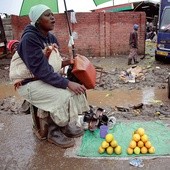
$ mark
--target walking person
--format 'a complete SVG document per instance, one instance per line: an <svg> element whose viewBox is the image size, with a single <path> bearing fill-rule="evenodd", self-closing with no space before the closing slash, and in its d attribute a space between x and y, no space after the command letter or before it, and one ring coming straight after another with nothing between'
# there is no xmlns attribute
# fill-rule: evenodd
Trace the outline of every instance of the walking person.
<svg viewBox="0 0 170 170"><path fill-rule="evenodd" d="M50 31L54 29L55 23L55 19L49 7L45 5L39 4L40 5L33 6L30 10L29 16L31 23L26 26L23 33L16 52L12 58L10 66L10 79L12 80L15 87L20 96L36 107L49 113L48 115L39 115L42 117L48 117L48 129L47 140L52 143L58 146L63 148L72 147L75 142L73 138L77 137L82 136L84 132L81 128L76 126L76 122L79 114L90 110L85 94L86 90L85 86L75 82L71 81L64 77L60 75L60 71L62 67L75 63L72 59L62 60L60 54L58 50L58 42L56 38Z"/></svg>
<svg viewBox="0 0 170 170"><path fill-rule="evenodd" d="M138 53L137 55L138 45L138 34L137 32L139 27L136 23L135 25L134 23L133 30L130 34L129 40L130 52L128 58L128 65L129 65L133 64L131 63L134 62L134 64L138 63L137 59Z"/></svg>

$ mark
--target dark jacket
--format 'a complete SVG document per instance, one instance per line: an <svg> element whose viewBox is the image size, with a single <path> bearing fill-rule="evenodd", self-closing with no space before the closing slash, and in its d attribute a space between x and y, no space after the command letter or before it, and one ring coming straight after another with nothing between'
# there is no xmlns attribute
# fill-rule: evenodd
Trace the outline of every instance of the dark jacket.
<svg viewBox="0 0 170 170"><path fill-rule="evenodd" d="M59 73L54 72L54 71L51 65L49 65L47 57L46 58L44 54L42 51L45 47L46 45L50 45L54 43L58 44L57 40L53 34L49 33L48 32L48 36L44 37L37 29L37 28L31 25L27 25L25 29L20 42L17 49L18 53L28 68L36 78L36 79L41 80L46 83L56 87L65 89L68 85L68 80L58 74Z"/></svg>
<svg viewBox="0 0 170 170"><path fill-rule="evenodd" d="M134 31L130 33L129 42L130 47L134 48L138 48L138 35L137 31Z"/></svg>

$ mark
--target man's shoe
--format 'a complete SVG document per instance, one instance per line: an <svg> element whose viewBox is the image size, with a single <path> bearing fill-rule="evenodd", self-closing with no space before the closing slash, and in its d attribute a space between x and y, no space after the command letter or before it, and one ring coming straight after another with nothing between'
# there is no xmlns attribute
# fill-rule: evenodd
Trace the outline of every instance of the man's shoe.
<svg viewBox="0 0 170 170"><path fill-rule="evenodd" d="M74 138L82 136L84 134L84 130L81 128L75 125L68 125L64 127L62 127L60 128L63 134L64 134L68 137Z"/></svg>
<svg viewBox="0 0 170 170"><path fill-rule="evenodd" d="M130 57L128 60L128 65L131 65L132 59Z"/></svg>
<svg viewBox="0 0 170 170"><path fill-rule="evenodd" d="M51 125L48 130L48 135L47 140L51 143L55 144L55 145L60 147L63 148L68 148L73 147L75 143L74 139L70 138L66 136L61 132L60 127L59 127L56 125Z"/></svg>

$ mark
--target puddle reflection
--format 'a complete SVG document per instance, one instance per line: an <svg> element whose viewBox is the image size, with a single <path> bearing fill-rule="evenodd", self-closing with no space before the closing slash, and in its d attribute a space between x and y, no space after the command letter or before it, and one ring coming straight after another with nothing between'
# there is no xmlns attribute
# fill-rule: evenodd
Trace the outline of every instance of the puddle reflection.
<svg viewBox="0 0 170 170"><path fill-rule="evenodd" d="M155 99L155 89L153 88L149 88L151 89L146 89L142 90L142 98L143 96L142 101L144 103L149 103Z"/></svg>

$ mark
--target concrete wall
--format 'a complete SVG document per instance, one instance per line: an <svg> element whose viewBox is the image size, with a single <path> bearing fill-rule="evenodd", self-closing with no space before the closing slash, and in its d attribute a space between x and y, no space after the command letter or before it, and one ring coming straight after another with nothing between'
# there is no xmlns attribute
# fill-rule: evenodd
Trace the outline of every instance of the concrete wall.
<svg viewBox="0 0 170 170"><path fill-rule="evenodd" d="M101 13L94 12L90 13L76 13L77 24L70 24L72 31L75 31L78 35L78 39L75 40L75 44L76 52L89 57L108 57L117 55L121 55L123 54L128 55L129 51L129 34L133 29L133 24L139 24L139 54L144 54L145 48L145 29L146 17L145 13L141 12L130 12L108 13ZM66 19L66 14L56 14L55 16L56 22L56 26L52 33L57 37L60 44L62 53L69 53L68 43L69 39L69 32L68 25ZM19 40L23 31L24 27L29 23L29 19L25 16L26 17L11 16L11 22L13 34L13 38Z"/></svg>

